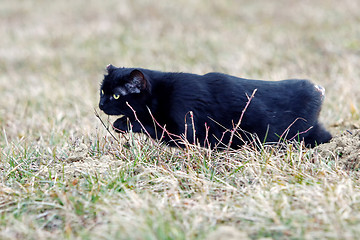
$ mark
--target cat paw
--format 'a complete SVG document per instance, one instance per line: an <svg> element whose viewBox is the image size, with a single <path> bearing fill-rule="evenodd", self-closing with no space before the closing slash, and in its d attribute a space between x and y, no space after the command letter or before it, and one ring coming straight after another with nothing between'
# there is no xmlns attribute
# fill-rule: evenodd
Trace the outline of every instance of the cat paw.
<svg viewBox="0 0 360 240"><path fill-rule="evenodd" d="M113 128L115 132L120 133L124 133L128 132L129 128L129 125L130 123L127 117L123 116L123 117L117 119L113 124Z"/></svg>

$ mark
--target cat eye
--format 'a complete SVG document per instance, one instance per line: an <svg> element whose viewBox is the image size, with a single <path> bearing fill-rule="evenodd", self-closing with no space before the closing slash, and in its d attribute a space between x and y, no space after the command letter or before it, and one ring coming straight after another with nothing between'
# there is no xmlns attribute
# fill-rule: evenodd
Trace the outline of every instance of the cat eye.
<svg viewBox="0 0 360 240"><path fill-rule="evenodd" d="M104 90L101 90L101 95L104 95Z"/></svg>
<svg viewBox="0 0 360 240"><path fill-rule="evenodd" d="M117 99L115 100L119 99L120 95L116 94L113 94L114 99Z"/></svg>

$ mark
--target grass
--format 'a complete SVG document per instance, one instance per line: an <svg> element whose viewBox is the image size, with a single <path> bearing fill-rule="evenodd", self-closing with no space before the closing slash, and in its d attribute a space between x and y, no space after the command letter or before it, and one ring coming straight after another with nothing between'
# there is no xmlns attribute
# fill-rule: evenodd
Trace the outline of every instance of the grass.
<svg viewBox="0 0 360 240"><path fill-rule="evenodd" d="M94 114L99 98L99 86L106 64L111 63L117 66L136 66L167 71L179 71L199 73L219 71L247 78L276 80L288 78L309 78L326 88L327 95L320 118L335 136L360 127L359 13L360 5L355 1L347 0L340 2L328 0L294 2L290 1L162 1L82 1L69 3L62 1L16 1L3 1L0 13L0 87L2 95L0 99L0 239L219 239L232 237L246 239L356 239L360 233L360 205L359 172L357 168L346 169L339 153L330 151L330 157L296 144L257 148L248 145L237 151L214 152L190 146L184 150L169 148L136 135L116 136L117 141L108 133ZM354 140L353 151L359 150ZM105 115L100 115L104 122L108 120Z"/></svg>

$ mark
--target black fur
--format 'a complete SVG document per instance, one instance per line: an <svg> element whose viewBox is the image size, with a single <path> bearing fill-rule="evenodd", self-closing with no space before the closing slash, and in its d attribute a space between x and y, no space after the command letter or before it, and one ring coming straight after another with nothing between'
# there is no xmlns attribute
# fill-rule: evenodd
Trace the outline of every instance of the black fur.
<svg viewBox="0 0 360 240"><path fill-rule="evenodd" d="M195 137L201 145L215 147L221 138L224 147L228 144L231 135L230 131L239 121L241 114L254 90L257 89L245 112L239 128L237 132L241 137L234 136L231 147L236 149L246 141L252 140L250 133L256 135L261 142L278 142L280 138L290 140L304 140L305 144L312 146L330 141L331 136L318 121L319 114L324 94L324 89L306 80L299 80L295 79L279 81L265 81L244 79L220 73L210 73L203 75L199 75L187 73L170 73L138 68L119 68L109 65L107 69L109 73L105 76L101 86L100 109L109 115L125 115L114 122L115 131L128 131L128 120L134 132L143 132L143 126L152 138L159 138L163 133L161 127L155 125L149 111L161 126L165 126L167 131L172 134L186 136L189 142L193 143L195 129ZM163 140L169 142L171 138L166 133ZM133 110L141 123L137 122ZM194 115L191 119L190 110Z"/></svg>

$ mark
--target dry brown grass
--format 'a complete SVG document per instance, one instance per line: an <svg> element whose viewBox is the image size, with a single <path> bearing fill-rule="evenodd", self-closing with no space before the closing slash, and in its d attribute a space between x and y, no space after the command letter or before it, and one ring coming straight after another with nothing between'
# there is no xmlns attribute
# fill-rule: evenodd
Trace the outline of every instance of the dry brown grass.
<svg viewBox="0 0 360 240"><path fill-rule="evenodd" d="M176 1L82 1L6 1L1 2L0 17L0 87L2 95L0 101L0 169L0 239L7 239L207 239L217 239L221 236L239 236L255 239L267 237L275 239L356 239L360 232L360 196L358 168L344 168L343 158L335 147L318 152L298 146L288 145L284 148L266 147L261 150L247 146L235 152L211 152L192 147L186 150L171 149L129 134L130 146L124 145L124 137L120 136L121 145L112 139L92 111L97 105L99 84L108 62L118 66L136 66L161 70L201 73L219 71L247 78L278 80L293 77L310 79L326 87L327 95L321 116L322 121L336 135L360 126L360 34L359 21L360 3L351 0L339 1L326 0L312 1L192 1L188 0Z"/></svg>

